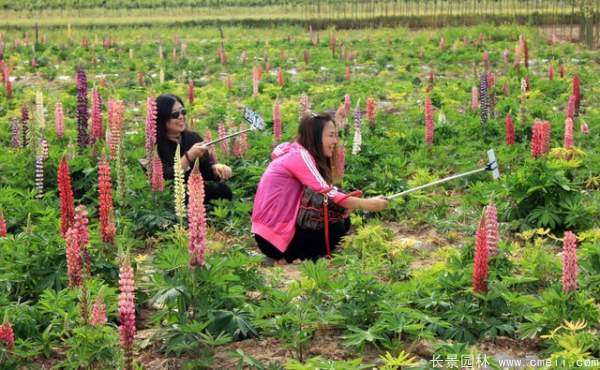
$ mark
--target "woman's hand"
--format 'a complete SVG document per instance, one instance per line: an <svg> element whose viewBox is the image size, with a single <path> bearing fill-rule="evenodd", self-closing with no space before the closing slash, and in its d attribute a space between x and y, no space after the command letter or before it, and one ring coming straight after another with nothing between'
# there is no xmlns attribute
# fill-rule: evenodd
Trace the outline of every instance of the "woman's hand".
<svg viewBox="0 0 600 370"><path fill-rule="evenodd" d="M365 199L362 199L363 203L361 208L367 211L374 212L378 212L382 210L387 206L388 202L389 201L382 196L378 196L376 197L369 198Z"/></svg>
<svg viewBox="0 0 600 370"><path fill-rule="evenodd" d="M229 166L222 164L215 164L212 166L214 174L218 177L224 180L227 180L232 177L232 170Z"/></svg>
<svg viewBox="0 0 600 370"><path fill-rule="evenodd" d="M207 152L208 148L204 143L205 142L198 142L200 143L195 143L187 152L188 157L193 161L194 161L200 158ZM189 164L192 165L194 164Z"/></svg>

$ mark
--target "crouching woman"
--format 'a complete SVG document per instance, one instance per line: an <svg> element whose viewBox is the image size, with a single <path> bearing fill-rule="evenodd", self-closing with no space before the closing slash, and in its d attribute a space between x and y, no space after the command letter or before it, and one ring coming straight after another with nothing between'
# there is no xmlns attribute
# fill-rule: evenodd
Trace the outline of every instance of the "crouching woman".
<svg viewBox="0 0 600 370"><path fill-rule="evenodd" d="M332 157L338 142L337 131L332 117L328 113L311 114L301 118L297 139L291 143L282 143L275 148L272 154L272 161L261 178L254 201L252 220L252 230L259 248L267 256L281 263L285 260L289 263L297 259L309 259L314 260L326 254L328 246L333 250L350 228L348 213L354 209L361 209L377 213L386 207L387 201L382 197L362 198L346 195L332 186ZM328 245L326 241L324 229L304 228L297 221L302 198L306 188L316 193L326 194L329 201L346 209L345 218L328 221Z"/></svg>

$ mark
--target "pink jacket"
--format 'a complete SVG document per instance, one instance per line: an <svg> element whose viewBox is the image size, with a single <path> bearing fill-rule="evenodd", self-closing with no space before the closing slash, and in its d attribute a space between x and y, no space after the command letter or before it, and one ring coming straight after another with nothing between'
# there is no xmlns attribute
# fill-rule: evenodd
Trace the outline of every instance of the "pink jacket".
<svg viewBox="0 0 600 370"><path fill-rule="evenodd" d="M282 252L285 252L295 233L296 220L304 186L318 192L329 191L328 195L335 203L342 204L346 198L345 194L339 191L334 187L328 185L317 169L316 161L306 149L297 142L280 144L273 150L271 162L260 180L254 202L252 217L252 233L258 234Z"/></svg>

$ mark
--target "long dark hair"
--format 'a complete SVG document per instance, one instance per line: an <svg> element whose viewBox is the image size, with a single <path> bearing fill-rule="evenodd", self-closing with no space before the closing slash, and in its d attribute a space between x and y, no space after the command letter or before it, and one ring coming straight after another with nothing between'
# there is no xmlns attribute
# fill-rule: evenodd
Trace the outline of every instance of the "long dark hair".
<svg viewBox="0 0 600 370"><path fill-rule="evenodd" d="M159 155L164 162L167 159L162 157L168 152L168 141L166 125L170 118L173 107L177 101L184 107L183 101L178 96L168 93L170 94L163 94L156 98L157 114L157 146Z"/></svg>
<svg viewBox="0 0 600 370"><path fill-rule="evenodd" d="M326 112L320 113L308 113L301 118L296 141L301 145L312 155L316 162L319 172L324 178L328 184L332 184L332 159L325 156L323 149L322 137L325 126L331 121L335 126L335 122L330 113Z"/></svg>

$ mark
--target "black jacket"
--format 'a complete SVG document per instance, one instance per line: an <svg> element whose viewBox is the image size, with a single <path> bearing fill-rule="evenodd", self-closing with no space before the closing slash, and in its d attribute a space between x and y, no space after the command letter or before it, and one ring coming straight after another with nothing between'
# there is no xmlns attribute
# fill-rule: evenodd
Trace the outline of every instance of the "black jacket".
<svg viewBox="0 0 600 370"><path fill-rule="evenodd" d="M171 180L174 178L174 158L177 146L177 143L168 139L158 141L158 153L163 165L163 178ZM213 181L218 180L214 174L212 167L214 163L211 159L207 151L199 160L199 167L204 181ZM185 153L196 143L204 141L196 132L185 130L181 135L181 142L180 153L183 159ZM186 171L185 176L186 182L193 167L193 164L190 164L190 170Z"/></svg>

